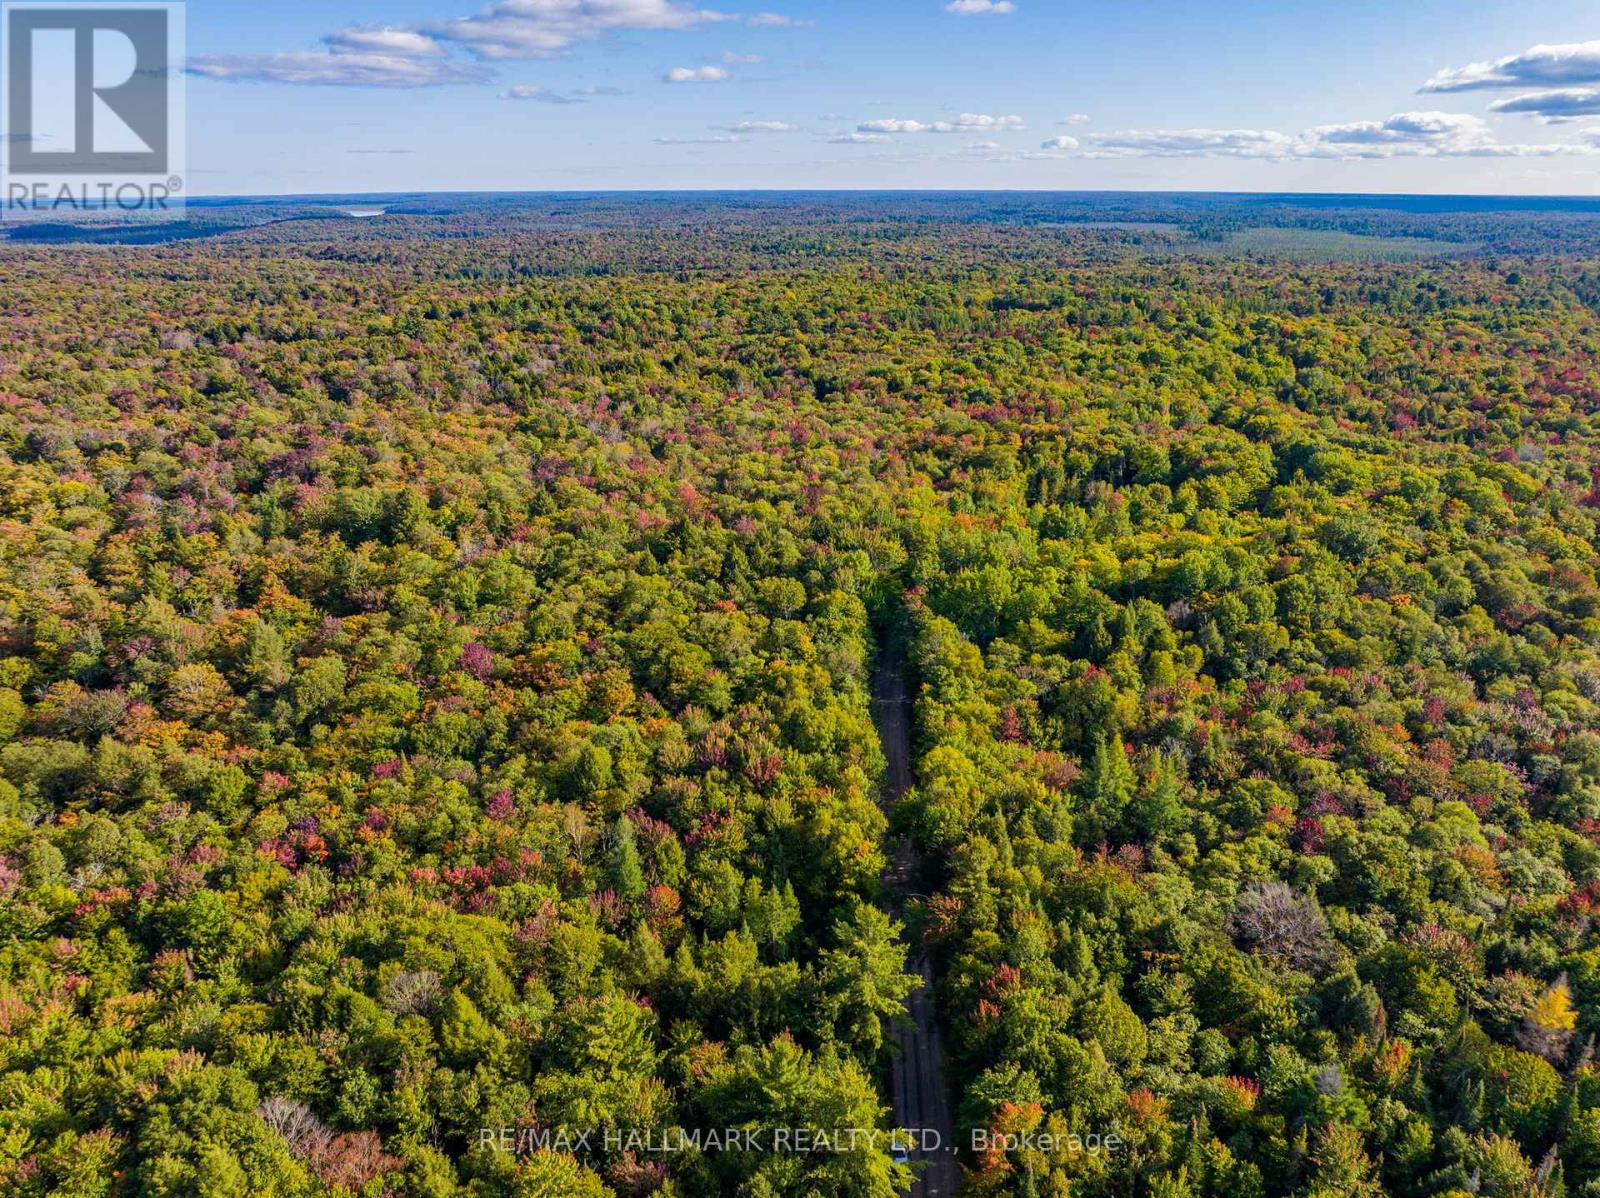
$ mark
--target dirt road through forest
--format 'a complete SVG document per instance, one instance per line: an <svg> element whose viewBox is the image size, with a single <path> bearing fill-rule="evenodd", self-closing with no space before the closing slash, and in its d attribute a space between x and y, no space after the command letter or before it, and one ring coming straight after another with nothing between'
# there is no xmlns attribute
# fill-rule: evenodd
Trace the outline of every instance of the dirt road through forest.
<svg viewBox="0 0 1600 1198"><path fill-rule="evenodd" d="M930 961L920 944L912 944L909 968L923 977L923 984L908 998L909 1019L900 1022L895 1031L899 1048L892 1070L893 1107L896 1126L937 1133L939 1148L913 1153L913 1160L927 1163L910 1191L914 1198L953 1198L959 1176L955 1158L955 1135L944 1071L944 1053L932 997L933 975ZM892 803L903 795L911 783L910 752L911 702L899 664L886 656L873 674L873 711L886 759L886 799ZM917 874L915 856L909 844L898 842L890 844L890 862L885 877L888 906L897 917Z"/></svg>

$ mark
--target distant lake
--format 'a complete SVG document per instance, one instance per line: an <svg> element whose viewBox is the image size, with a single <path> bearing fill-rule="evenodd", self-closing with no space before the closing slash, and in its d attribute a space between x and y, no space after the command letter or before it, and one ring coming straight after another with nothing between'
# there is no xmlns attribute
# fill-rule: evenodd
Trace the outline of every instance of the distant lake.
<svg viewBox="0 0 1600 1198"><path fill-rule="evenodd" d="M374 206L370 207L358 207L346 208L342 210L345 215L357 218L367 218L385 215L388 208L381 206Z"/></svg>
<svg viewBox="0 0 1600 1198"><path fill-rule="evenodd" d="M1182 225L1170 222L1104 219L1099 220L1064 221L1042 222L1044 227L1074 229L1092 229L1123 230L1144 232L1181 233L1185 231Z"/></svg>

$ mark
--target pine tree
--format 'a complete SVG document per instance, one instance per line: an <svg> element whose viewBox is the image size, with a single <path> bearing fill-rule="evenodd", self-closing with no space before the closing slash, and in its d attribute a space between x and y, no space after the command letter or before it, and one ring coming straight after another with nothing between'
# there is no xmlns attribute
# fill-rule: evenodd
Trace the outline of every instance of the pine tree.
<svg viewBox="0 0 1600 1198"><path fill-rule="evenodd" d="M611 861L611 878L613 887L619 896L631 902L642 896L645 890L645 878L638 851L634 826L631 820L624 816L618 819L615 830Z"/></svg>
<svg viewBox="0 0 1600 1198"><path fill-rule="evenodd" d="M1148 840L1157 841L1179 829L1183 820L1182 785L1175 767L1169 757L1163 754L1157 754L1151 779L1135 804L1135 820L1138 831Z"/></svg>
<svg viewBox="0 0 1600 1198"><path fill-rule="evenodd" d="M1093 847L1111 838L1120 830L1125 813L1135 795L1136 780L1120 734L1103 741L1097 751L1088 776L1085 795L1087 808L1081 833L1083 843L1088 847Z"/></svg>

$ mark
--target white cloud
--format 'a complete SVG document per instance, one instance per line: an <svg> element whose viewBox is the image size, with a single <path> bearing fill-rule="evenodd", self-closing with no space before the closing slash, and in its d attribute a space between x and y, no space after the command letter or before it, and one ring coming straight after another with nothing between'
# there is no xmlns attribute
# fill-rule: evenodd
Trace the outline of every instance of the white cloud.
<svg viewBox="0 0 1600 1198"><path fill-rule="evenodd" d="M877 119L860 123L857 127L859 133L875 134L921 133L930 131L931 126L915 120L899 119Z"/></svg>
<svg viewBox="0 0 1600 1198"><path fill-rule="evenodd" d="M514 85L501 94L501 98L511 100L523 100L555 105L584 104L583 99L557 93L536 84Z"/></svg>
<svg viewBox="0 0 1600 1198"><path fill-rule="evenodd" d="M1090 123L1092 119L1090 115L1079 112L1070 114L1058 123L1064 126L1078 126Z"/></svg>
<svg viewBox="0 0 1600 1198"><path fill-rule="evenodd" d="M891 143L894 139L886 133L856 131L834 136L829 139L830 144L880 144Z"/></svg>
<svg viewBox="0 0 1600 1198"><path fill-rule="evenodd" d="M764 12L748 17L746 22L752 26L763 27L807 27L812 26L816 23L808 19L795 18L772 12Z"/></svg>
<svg viewBox="0 0 1600 1198"><path fill-rule="evenodd" d="M980 130L1009 131L1025 128L1023 118L1018 115L995 116L984 114L962 113L952 122L938 122L934 127L936 131L943 131L947 128L961 131Z"/></svg>
<svg viewBox="0 0 1600 1198"><path fill-rule="evenodd" d="M1143 157L1241 157L1256 158L1285 157L1294 143L1294 139L1275 131L1239 129L1229 130L1187 129L1183 130L1131 130L1091 136L1094 157L1138 156Z"/></svg>
<svg viewBox="0 0 1600 1198"><path fill-rule="evenodd" d="M661 145L685 146L702 145L723 145L740 144L746 141L744 137L734 135L687 138L658 137L654 139L655 143Z"/></svg>
<svg viewBox="0 0 1600 1198"><path fill-rule="evenodd" d="M754 54L743 54L725 51L721 57L724 63L730 65L758 65L766 62L765 56Z"/></svg>
<svg viewBox="0 0 1600 1198"><path fill-rule="evenodd" d="M1011 14L1017 12L1016 5L1010 0L952 0L946 6L946 11L953 14L965 16L978 15L994 15Z"/></svg>
<svg viewBox="0 0 1600 1198"><path fill-rule="evenodd" d="M990 132L1013 131L1025 128L1023 119L1016 115L995 116L986 114L962 113L953 120L929 122L898 118L870 120L857 125L857 132L891 134L950 133L986 131Z"/></svg>
<svg viewBox="0 0 1600 1198"><path fill-rule="evenodd" d="M1072 151L1080 148L1080 143L1078 139L1070 136L1057 136L1045 141L1040 148L1045 151Z"/></svg>
<svg viewBox="0 0 1600 1198"><path fill-rule="evenodd" d="M1473 63L1463 67L1441 70L1426 82L1421 90L1425 92L1452 92L1478 89L1523 86L1557 87L1600 82L1600 39L1589 42L1548 45L1536 45L1521 53L1486 62Z"/></svg>
<svg viewBox="0 0 1600 1198"><path fill-rule="evenodd" d="M792 133L800 131L800 126L786 122L766 120L760 121L747 121L715 126L714 128L737 134L760 133Z"/></svg>
<svg viewBox="0 0 1600 1198"><path fill-rule="evenodd" d="M1597 147L1570 143L1518 144L1490 143L1482 145L1447 151L1443 156L1467 158L1536 158L1578 155L1586 156L1596 152Z"/></svg>
<svg viewBox="0 0 1600 1198"><path fill-rule="evenodd" d="M703 66L698 68L676 67L663 74L663 81L676 84L691 83L722 82L730 78L729 72L721 67L713 66Z"/></svg>
<svg viewBox="0 0 1600 1198"><path fill-rule="evenodd" d="M607 96L611 97L630 94L624 89L612 86L596 85L588 85L572 89L575 95L590 97Z"/></svg>
<svg viewBox="0 0 1600 1198"><path fill-rule="evenodd" d="M1586 143L1600 148L1600 127L1591 127L1580 132L1580 138Z"/></svg>
<svg viewBox="0 0 1600 1198"><path fill-rule="evenodd" d="M1293 136L1272 130L1233 129L1137 130L1090 135L1089 157L1205 157L1286 161L1312 159L1350 160L1410 157L1545 157L1593 152L1589 146L1570 143L1544 144L1508 144L1496 142L1484 121L1472 115L1434 112L1397 113L1383 121L1366 121L1315 127Z"/></svg>
<svg viewBox="0 0 1600 1198"><path fill-rule="evenodd" d="M213 55L190 58L185 65L189 73L212 79L306 85L394 88L418 88L487 81L489 74L478 66L444 60L392 54L301 51L263 55Z"/></svg>
<svg viewBox="0 0 1600 1198"><path fill-rule="evenodd" d="M1462 147L1490 141L1489 129L1482 119L1471 115L1436 112L1398 113L1381 122L1369 121L1315 127L1306 134L1311 140L1336 145L1361 146L1411 146Z"/></svg>
<svg viewBox="0 0 1600 1198"><path fill-rule="evenodd" d="M1537 116L1547 124L1557 124L1590 116L1600 115L1600 88L1569 88L1533 92L1497 101L1490 105L1491 111Z"/></svg>
<svg viewBox="0 0 1600 1198"><path fill-rule="evenodd" d="M459 47L480 60L493 61L550 57L564 54L577 44L624 32L681 30L740 18L679 0L494 0L475 14L414 28L352 27L326 37L324 50L255 55L213 55L191 58L187 68L195 74L218 79L251 80L292 84L404 88L486 81L490 74L477 66L448 60L448 48ZM751 24L782 24L787 19L764 13Z"/></svg>
<svg viewBox="0 0 1600 1198"><path fill-rule="evenodd" d="M387 27L352 27L329 36L323 40L334 53L369 53L397 55L411 57L441 57L446 51L435 39L411 29Z"/></svg>
<svg viewBox="0 0 1600 1198"><path fill-rule="evenodd" d="M546 57L562 54L579 42L594 40L614 32L680 30L708 23L738 19L730 15L673 0L495 0L477 14L425 26L425 32L439 39L458 43L483 59L512 59Z"/></svg>

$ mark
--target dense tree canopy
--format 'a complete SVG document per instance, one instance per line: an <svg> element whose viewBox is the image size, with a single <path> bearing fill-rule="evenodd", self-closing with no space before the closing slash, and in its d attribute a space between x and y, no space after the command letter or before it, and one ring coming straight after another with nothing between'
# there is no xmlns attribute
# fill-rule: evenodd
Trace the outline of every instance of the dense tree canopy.
<svg viewBox="0 0 1600 1198"><path fill-rule="evenodd" d="M909 1178L879 1141L828 1152L634 1151L603 1133L636 1128L889 1127L886 1044L910 987L906 941L878 904L892 823L918 845L928 872L912 928L934 951L962 1130L1058 1135L1055 1149L963 1153L973 1194L1141 1196L1600 1195L1600 585L1600 270L1580 256L1324 262L1171 253L1137 234L964 221L823 219L522 227L502 215L455 219L418 238L395 216L355 230L323 222L158 247L4 247L0 341L0 1191L35 1195L893 1196ZM917 688L915 787L887 819L867 679L882 652L903 652ZM485 1131L540 1132L537 1150L505 1152ZM1068 1137L1112 1136L1117 1152L1081 1152Z"/></svg>

